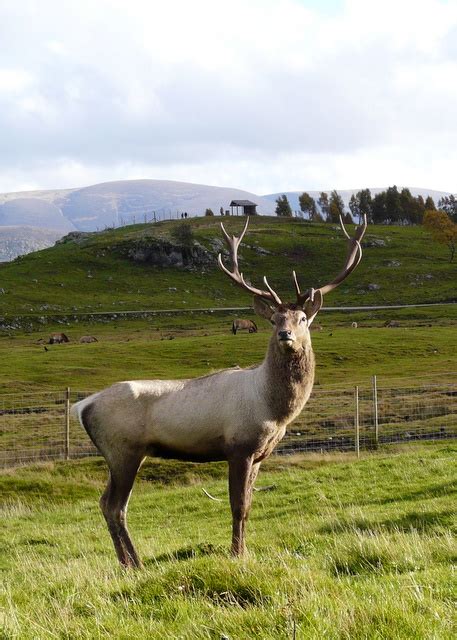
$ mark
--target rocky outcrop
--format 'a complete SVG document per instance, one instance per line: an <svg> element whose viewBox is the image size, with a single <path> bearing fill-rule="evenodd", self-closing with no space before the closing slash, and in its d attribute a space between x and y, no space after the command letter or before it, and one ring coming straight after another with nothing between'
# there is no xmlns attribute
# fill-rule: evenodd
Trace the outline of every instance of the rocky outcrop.
<svg viewBox="0 0 457 640"><path fill-rule="evenodd" d="M130 241L124 248L122 252L130 259L136 262L145 263L156 266L163 267L200 268L214 265L215 256L204 247L194 240L190 245L175 244L170 241L156 238L144 238L134 241Z"/></svg>

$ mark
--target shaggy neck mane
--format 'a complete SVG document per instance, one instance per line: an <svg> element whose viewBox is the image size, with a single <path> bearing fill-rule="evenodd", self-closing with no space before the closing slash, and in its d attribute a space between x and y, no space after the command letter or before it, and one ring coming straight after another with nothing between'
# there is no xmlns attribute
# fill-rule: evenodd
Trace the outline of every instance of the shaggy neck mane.
<svg viewBox="0 0 457 640"><path fill-rule="evenodd" d="M275 419L279 422L287 424L301 411L309 396L313 387L315 362L311 342L306 343L300 351L282 350L279 346L276 338L272 337L265 360L267 370L268 390L268 402Z"/></svg>

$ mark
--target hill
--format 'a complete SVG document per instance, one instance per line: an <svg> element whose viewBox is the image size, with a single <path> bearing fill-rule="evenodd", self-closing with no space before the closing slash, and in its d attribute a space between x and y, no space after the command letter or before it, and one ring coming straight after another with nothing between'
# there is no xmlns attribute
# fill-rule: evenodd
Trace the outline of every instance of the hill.
<svg viewBox="0 0 457 640"><path fill-rule="evenodd" d="M0 225L27 225L64 231L77 230L89 231L147 220L176 217L182 212L187 212L190 216L203 215L207 207L218 213L221 207L227 210L232 199L247 199L257 203L260 213L269 214L274 212L274 203L252 193L238 189L162 180L124 180L126 181L109 182L77 189L0 194Z"/></svg>
<svg viewBox="0 0 457 640"><path fill-rule="evenodd" d="M178 218L186 211L189 217L200 216L210 207L217 215L221 207L226 211L233 199L250 200L258 204L258 213L266 215L274 214L276 198L283 193L287 195L293 210L299 211L298 197L303 191L283 192L261 196L238 189L164 180L153 180L146 179L109 182L81 188L11 193L0 194L0 230L5 226L26 227L30 245L10 240L8 247L10 259L23 254L37 246L43 246L43 235L38 233L37 228L52 231L51 238L58 237L72 230L91 231L149 221ZM432 196L436 202L450 193L427 189L415 188L410 190L415 195ZM347 207L351 196L357 189L339 191ZM310 190L311 195L317 200L319 192ZM371 189L373 195L383 189ZM50 239L46 246L53 244Z"/></svg>
<svg viewBox="0 0 457 640"><path fill-rule="evenodd" d="M91 313L102 311L111 313L132 310L246 306L251 303L248 295L233 285L217 267L215 258L223 246L218 218L196 218L187 222L194 238L188 245L176 241L176 232L184 224L180 221L135 225L97 233L71 234L55 246L17 259L13 262L0 265L0 286L5 293L0 295L0 315L46 315L60 313ZM364 259L355 273L325 301L326 305L369 305L456 301L455 279L457 266L449 263L446 251L442 246L432 242L423 227L376 227L369 228L364 240ZM258 216L251 218L250 229L240 250L240 265L247 278L258 284L266 273L272 286L286 298L293 298L292 269L296 270L303 288L321 286L332 279L340 270L345 258L346 243L338 227L293 219ZM238 233L244 220L236 218L225 218L226 226L232 232Z"/></svg>

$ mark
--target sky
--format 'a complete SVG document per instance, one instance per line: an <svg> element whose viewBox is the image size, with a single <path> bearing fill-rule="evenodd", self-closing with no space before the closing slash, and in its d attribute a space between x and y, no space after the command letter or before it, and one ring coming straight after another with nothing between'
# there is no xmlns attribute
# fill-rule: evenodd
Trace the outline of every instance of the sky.
<svg viewBox="0 0 457 640"><path fill-rule="evenodd" d="M397 185L457 192L457 0L127 0L22 0L0 3L0 192L77 187L112 180L147 178L173 180L240 188L259 194L293 190L346 189Z"/></svg>

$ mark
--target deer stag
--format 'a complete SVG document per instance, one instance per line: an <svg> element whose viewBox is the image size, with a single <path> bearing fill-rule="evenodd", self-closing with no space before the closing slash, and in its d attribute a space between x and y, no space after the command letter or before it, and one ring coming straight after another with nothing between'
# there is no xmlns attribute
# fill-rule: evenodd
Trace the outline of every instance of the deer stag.
<svg viewBox="0 0 457 640"><path fill-rule="evenodd" d="M125 566L140 567L140 560L128 533L126 521L127 505L137 471L147 455L194 461L228 460L228 482L233 523L231 552L237 556L245 551L245 526L251 505L253 487L260 465L283 437L287 426L302 410L312 391L315 366L309 331L310 326L322 305L323 296L334 289L356 268L362 257L361 240L367 227L366 218L351 239L340 221L349 246L345 266L334 280L322 287L301 292L295 272L293 276L297 297L296 302L284 304L264 276L265 289L259 289L246 282L238 267L238 247L248 227L248 219L240 237L229 236L221 224L230 251L233 267L232 272L224 265L220 253L218 259L219 267L239 286L254 296L254 310L272 323L273 331L264 361L258 366L246 369L232 368L191 380L152 380L120 382L75 404L74 411L92 440L106 459L109 469L109 480L100 502L120 563Z"/></svg>

